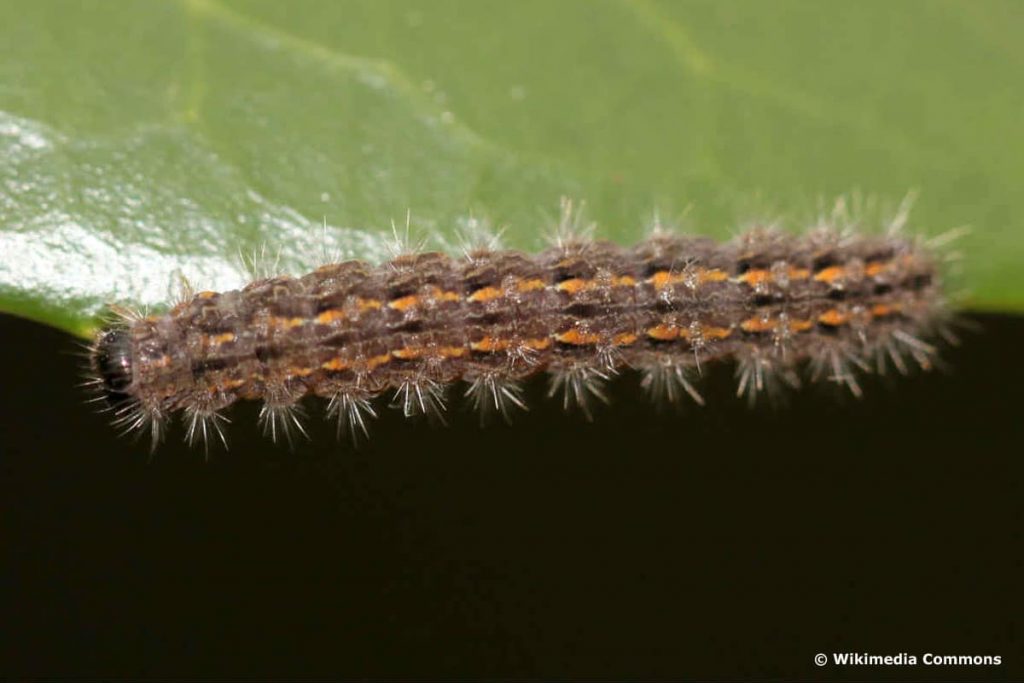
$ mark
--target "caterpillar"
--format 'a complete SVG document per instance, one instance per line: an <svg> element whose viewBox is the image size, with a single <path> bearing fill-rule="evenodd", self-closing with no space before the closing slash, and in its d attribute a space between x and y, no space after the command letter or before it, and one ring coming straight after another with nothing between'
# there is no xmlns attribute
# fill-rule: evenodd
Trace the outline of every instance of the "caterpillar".
<svg viewBox="0 0 1024 683"><path fill-rule="evenodd" d="M520 383L539 372L550 375L550 393L590 417L594 402L607 402L606 382L627 368L639 371L642 385L656 401L704 401L695 383L707 364L734 362L738 395L750 398L801 384L802 377L839 383L859 398L858 372L932 368L938 351L932 339L949 335L949 317L935 244L894 231L869 236L820 227L799 235L758 227L725 242L657 230L631 248L593 239L578 231L565 234L537 255L478 245L457 258L440 252L403 253L377 266L358 260L326 264L305 275L261 278L236 291L191 293L163 315L128 314L100 331L90 349L91 383L125 432L149 431L155 448L171 415L183 412L187 441L226 441L223 410L237 400L261 400L260 422L273 439L304 431L301 399L311 394L327 400L327 413L338 421L338 434L367 435L367 419L376 416L374 398L386 393L407 417L422 413L444 420L449 386L461 382L460 393L482 412L509 416L526 408Z"/></svg>

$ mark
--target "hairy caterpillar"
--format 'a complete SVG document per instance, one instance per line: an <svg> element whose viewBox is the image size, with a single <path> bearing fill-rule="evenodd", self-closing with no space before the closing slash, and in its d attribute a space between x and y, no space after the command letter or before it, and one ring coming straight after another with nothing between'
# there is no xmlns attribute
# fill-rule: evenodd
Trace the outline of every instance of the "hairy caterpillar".
<svg viewBox="0 0 1024 683"><path fill-rule="evenodd" d="M605 401L604 383L621 370L632 367L642 373L642 385L658 400L675 401L685 395L703 405L694 381L707 363L734 361L739 395L750 397L786 385L797 387L802 376L842 383L857 397L862 393L854 373L892 366L905 373L910 361L927 370L935 359L934 335L949 335L939 260L928 242L898 234L860 235L819 227L799 236L759 227L724 243L657 231L631 248L590 239L583 233L563 234L552 247L536 255L484 247L470 248L459 258L435 252L402 254L379 266L353 261L325 265L304 276L262 278L237 291L193 293L163 316L130 316L100 332L90 351L92 380L124 431L149 430L156 445L171 414L184 412L187 440L224 438L222 410L240 398L262 400L261 423L274 438L302 429L300 400L309 393L326 399L341 432L366 432L366 418L375 415L372 399L387 392L407 416L422 413L439 417L445 412L448 385L462 381L464 394L479 410L504 415L525 407L519 382L540 372L550 373L551 392L589 416L593 400Z"/></svg>

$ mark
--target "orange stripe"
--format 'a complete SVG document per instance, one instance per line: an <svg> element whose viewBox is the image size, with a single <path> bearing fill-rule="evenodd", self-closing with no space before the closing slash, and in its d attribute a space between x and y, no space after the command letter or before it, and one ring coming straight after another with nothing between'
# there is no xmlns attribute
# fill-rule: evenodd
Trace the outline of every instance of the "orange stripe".
<svg viewBox="0 0 1024 683"><path fill-rule="evenodd" d="M706 339L710 339L719 340L727 338L732 335L732 330L733 329L713 326L701 326L701 336Z"/></svg>
<svg viewBox="0 0 1024 683"><path fill-rule="evenodd" d="M823 324L831 326L839 326L848 322L850 318L849 314L841 312L837 309L833 308L818 316L818 321Z"/></svg>
<svg viewBox="0 0 1024 683"><path fill-rule="evenodd" d="M486 352L495 352L507 350L515 345L521 348L525 348L538 351L548 348L551 344L551 340L547 337L533 338L522 340L517 343L512 340L497 338L488 336L476 341L470 342L469 346L473 351Z"/></svg>
<svg viewBox="0 0 1024 683"><path fill-rule="evenodd" d="M814 275L814 281L825 282L831 284L835 281L844 277L846 272L846 268L842 266L832 266L824 269Z"/></svg>
<svg viewBox="0 0 1024 683"><path fill-rule="evenodd" d="M658 271L651 276L648 280L656 289L663 289L678 283L682 282L682 277L674 274L668 271Z"/></svg>
<svg viewBox="0 0 1024 683"><path fill-rule="evenodd" d="M539 279L532 279L523 281L521 279L517 284L517 291L521 293L525 293L545 288L545 284L543 280Z"/></svg>
<svg viewBox="0 0 1024 683"><path fill-rule="evenodd" d="M757 333L773 331L777 325L777 321L769 319L765 320L760 317L753 317L741 322L740 327L746 332Z"/></svg>
<svg viewBox="0 0 1024 683"><path fill-rule="evenodd" d="M404 311L415 306L419 299L418 295L408 295L388 302L388 307L395 310Z"/></svg>
<svg viewBox="0 0 1024 683"><path fill-rule="evenodd" d="M380 309L382 305L380 301L375 299L369 299L359 298L357 301L357 306L360 312L364 312L368 310L376 310Z"/></svg>
<svg viewBox="0 0 1024 683"><path fill-rule="evenodd" d="M375 369L379 366L390 362L391 358L389 354L383 354L367 359L364 363L367 369L371 371Z"/></svg>
<svg viewBox="0 0 1024 683"><path fill-rule="evenodd" d="M719 269L709 269L699 268L697 274L699 283L712 282L720 282L728 279L728 275L726 272Z"/></svg>
<svg viewBox="0 0 1024 683"><path fill-rule="evenodd" d="M406 347L394 350L390 353L394 357L403 360L414 360L426 356L442 358L455 358L463 356L468 351L463 347L453 346L431 349L428 347Z"/></svg>
<svg viewBox="0 0 1024 683"><path fill-rule="evenodd" d="M613 342L617 346L630 346L638 340L638 336L634 333L620 333L615 336Z"/></svg>
<svg viewBox="0 0 1024 683"><path fill-rule="evenodd" d="M664 341L670 341L678 338L680 334L679 329L673 325L660 324L646 330L647 336L653 339Z"/></svg>
<svg viewBox="0 0 1024 683"><path fill-rule="evenodd" d="M752 269L737 278L735 281L745 283L752 287L756 287L758 284L771 283L775 282L780 278L770 269ZM790 280L800 280L807 279L810 275L810 271L805 268L801 268L793 266L789 266L786 272L786 277Z"/></svg>
<svg viewBox="0 0 1024 683"><path fill-rule="evenodd" d="M556 289L572 294L592 289L601 285L598 281L593 279L573 278L564 281L556 285ZM613 277L610 283L612 287L619 287L634 286L636 283L636 279L629 275L622 275Z"/></svg>
<svg viewBox="0 0 1024 683"><path fill-rule="evenodd" d="M424 297L440 302L450 302L461 301L462 297L457 292L441 290L439 287L433 286L428 289ZM388 307L403 312L418 305L422 296L414 294L398 298L389 302Z"/></svg>
<svg viewBox="0 0 1024 683"><path fill-rule="evenodd" d="M865 267L865 274L870 277L877 276L889 268L891 264L889 262L879 261L869 262Z"/></svg>
<svg viewBox="0 0 1024 683"><path fill-rule="evenodd" d="M737 281L745 283L752 287L756 287L759 284L771 282L774 278L768 270L764 269L751 269L736 279Z"/></svg>
<svg viewBox="0 0 1024 683"><path fill-rule="evenodd" d="M442 358L456 358L464 356L467 352L466 347L456 346L450 346L448 347L441 347L437 352Z"/></svg>
<svg viewBox="0 0 1024 683"><path fill-rule="evenodd" d="M594 281L577 278L572 278L559 283L555 287L560 291L564 291L572 295L573 295L579 292L588 290L594 287Z"/></svg>
<svg viewBox="0 0 1024 683"><path fill-rule="evenodd" d="M502 296L503 295L502 291L495 287L488 286L475 290L467 299L472 302L486 302Z"/></svg>
<svg viewBox="0 0 1024 683"><path fill-rule="evenodd" d="M882 317L898 313L902 310L902 305L895 303L891 304L877 304L872 307L871 311L871 315L875 317Z"/></svg>
<svg viewBox="0 0 1024 683"><path fill-rule="evenodd" d="M328 361L321 364L321 368L331 371L339 371L347 369L350 365L347 361L340 357L335 357Z"/></svg>
<svg viewBox="0 0 1024 683"><path fill-rule="evenodd" d="M279 328L290 329L301 326L307 321L303 318L299 317L288 318L279 316L271 316L268 321L271 328L275 329Z"/></svg>
<svg viewBox="0 0 1024 683"><path fill-rule="evenodd" d="M553 336L558 342L574 345L586 345L597 344L601 339L600 335L593 333L583 333L576 329L571 329L567 331Z"/></svg>
<svg viewBox="0 0 1024 683"><path fill-rule="evenodd" d="M753 317L741 322L740 327L746 332L756 333L765 332L770 332L776 330L779 326L780 321L776 319L764 320L758 317ZM795 333L806 331L813 327L813 322L810 320L803 320L797 319L789 322L786 326L790 332Z"/></svg>
<svg viewBox="0 0 1024 683"><path fill-rule="evenodd" d="M486 352L494 352L506 350L509 344L508 340L498 339L489 336L470 343L470 348L475 351Z"/></svg>
<svg viewBox="0 0 1024 683"><path fill-rule="evenodd" d="M663 289L667 287L685 282L688 278L688 274L677 273L673 273L669 271L659 271L652 275L647 281L653 285L656 289ZM728 274L724 271L720 269L714 269L698 268L694 274L699 285L710 282L720 282L728 280Z"/></svg>
<svg viewBox="0 0 1024 683"><path fill-rule="evenodd" d="M539 338L527 339L521 342L521 346L534 350L543 350L551 346L551 339L544 337Z"/></svg>
<svg viewBox="0 0 1024 683"><path fill-rule="evenodd" d="M328 324L345 318L344 312L340 309L330 309L319 314L316 319L317 323L322 324Z"/></svg>

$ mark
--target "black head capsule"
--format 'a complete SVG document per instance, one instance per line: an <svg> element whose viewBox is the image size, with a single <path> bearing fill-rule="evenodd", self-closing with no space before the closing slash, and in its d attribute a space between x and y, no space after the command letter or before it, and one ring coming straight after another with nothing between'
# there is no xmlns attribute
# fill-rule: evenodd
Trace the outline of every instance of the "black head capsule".
<svg viewBox="0 0 1024 683"><path fill-rule="evenodd" d="M127 391L132 382L131 335L129 331L124 329L114 329L103 333L95 344L92 359L94 369L100 381L103 394L109 404L115 407L133 399Z"/></svg>

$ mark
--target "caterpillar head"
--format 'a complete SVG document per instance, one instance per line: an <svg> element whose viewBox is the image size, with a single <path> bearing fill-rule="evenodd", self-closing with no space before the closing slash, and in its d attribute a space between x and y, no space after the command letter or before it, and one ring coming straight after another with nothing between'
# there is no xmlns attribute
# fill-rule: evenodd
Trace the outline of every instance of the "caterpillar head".
<svg viewBox="0 0 1024 683"><path fill-rule="evenodd" d="M102 333L96 341L92 350L92 367L101 392L109 405L117 407L133 399L127 391L132 382L131 334L127 329L111 329Z"/></svg>

